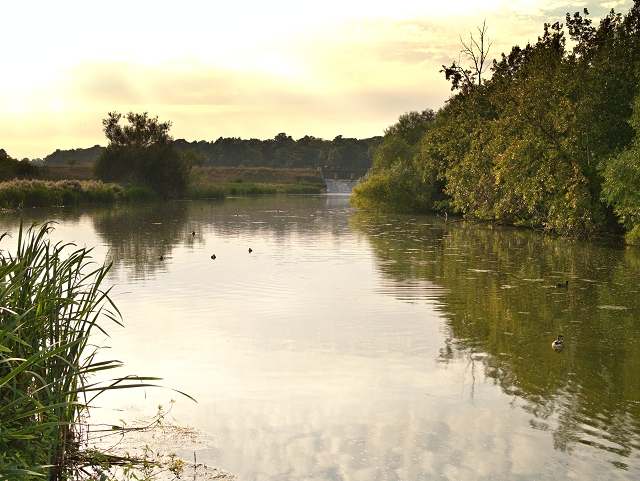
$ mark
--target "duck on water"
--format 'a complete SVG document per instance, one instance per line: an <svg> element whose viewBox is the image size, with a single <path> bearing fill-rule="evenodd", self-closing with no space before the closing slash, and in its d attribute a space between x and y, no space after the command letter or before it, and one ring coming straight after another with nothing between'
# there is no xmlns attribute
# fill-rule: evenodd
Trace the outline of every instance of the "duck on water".
<svg viewBox="0 0 640 481"><path fill-rule="evenodd" d="M558 351L562 350L564 346L563 339L563 335L559 334L561 335L558 335L557 339L552 342L552 348L557 351Z"/></svg>

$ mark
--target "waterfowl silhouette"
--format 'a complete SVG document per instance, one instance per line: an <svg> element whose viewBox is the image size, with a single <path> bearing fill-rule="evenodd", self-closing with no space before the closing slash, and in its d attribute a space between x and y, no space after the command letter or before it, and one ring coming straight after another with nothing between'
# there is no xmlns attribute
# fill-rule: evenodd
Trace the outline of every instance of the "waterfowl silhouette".
<svg viewBox="0 0 640 481"><path fill-rule="evenodd" d="M195 236L196 235L195 231L192 231L192 236Z"/></svg>
<svg viewBox="0 0 640 481"><path fill-rule="evenodd" d="M216 259L216 255L214 254L212 254L211 257L212 260L215 260Z"/></svg>
<svg viewBox="0 0 640 481"><path fill-rule="evenodd" d="M557 351L558 351L562 350L564 346L563 339L563 335L559 334L557 339L552 342L552 348Z"/></svg>
<svg viewBox="0 0 640 481"><path fill-rule="evenodd" d="M564 283L560 283L556 285L557 288L561 288L568 289L569 280L568 282L568 280Z"/></svg>
<svg viewBox="0 0 640 481"><path fill-rule="evenodd" d="M248 251L250 253L252 253L252 248L249 248Z"/></svg>
<svg viewBox="0 0 640 481"><path fill-rule="evenodd" d="M159 258L160 261L163 261L164 258L163 255L160 255Z"/></svg>

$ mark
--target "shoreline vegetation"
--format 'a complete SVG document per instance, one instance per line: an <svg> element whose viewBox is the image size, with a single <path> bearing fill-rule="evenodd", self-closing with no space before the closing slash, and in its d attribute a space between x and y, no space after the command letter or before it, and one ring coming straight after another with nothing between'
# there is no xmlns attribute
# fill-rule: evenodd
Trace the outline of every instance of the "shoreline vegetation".
<svg viewBox="0 0 640 481"><path fill-rule="evenodd" d="M382 142L375 152L372 166L363 182L353 190L352 203L359 209L400 213L445 212L466 218L531 228L567 237L592 238L615 235L630 244L640 243L640 43L640 0L636 0L627 15L611 11L594 26L587 10L566 16L566 23L545 24L537 42L514 47L490 65L487 55L490 46L485 23L466 42L461 39L461 60L441 70L455 92L438 112L429 109L405 113L386 131Z"/></svg>
<svg viewBox="0 0 640 481"><path fill-rule="evenodd" d="M57 481L98 479L108 481L116 479L122 473L122 479L152 479L134 476L136 469L149 472L159 467L178 475L185 464L173 457L165 461L150 457L117 456L89 447L95 439L113 435L120 436L130 430L127 426L93 426L88 423L90 406L100 394L114 389L152 387L159 378L135 376L116 377L105 382L97 382L92 378L96 373L121 367L120 360L98 361L96 355L100 347L92 344L91 335L99 331L106 335L106 324L122 325L119 312L103 285L110 266L97 264L91 257L91 249L80 248L70 243L51 243L49 235L53 228L48 222L25 229L20 225L15 249L1 249L0 257L0 369L0 479L23 481L42 479ZM167 412L160 407L157 416L142 431L160 423ZM5 245L7 233L0 237Z"/></svg>
<svg viewBox="0 0 640 481"><path fill-rule="evenodd" d="M62 206L92 203L101 203L155 201L161 200L162 196L150 187L142 185L126 185L121 183L96 180L91 166L78 165L76 166L51 166L43 167L38 177L29 179L16 179L0 183L0 208L11 209L21 205L28 207ZM326 188L320 172L309 169L286 169L230 167L213 168L209 167L195 167L191 173L183 198L188 199L223 199L228 196L291 194L319 194Z"/></svg>

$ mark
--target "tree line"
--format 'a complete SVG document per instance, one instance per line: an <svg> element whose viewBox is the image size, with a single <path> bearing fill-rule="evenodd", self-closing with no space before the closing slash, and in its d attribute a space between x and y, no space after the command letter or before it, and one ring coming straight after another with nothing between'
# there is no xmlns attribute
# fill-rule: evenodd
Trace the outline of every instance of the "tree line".
<svg viewBox="0 0 640 481"><path fill-rule="evenodd" d="M93 171L100 180L107 182L116 182L128 185L142 185L152 189L164 198L176 198L185 195L192 167L206 165L217 166L276 167L284 168L321 167L366 171L370 165L375 145L382 139L346 139L339 135L332 141L307 136L296 141L284 133L279 134L272 140L219 139L215 142L187 142L183 139L175 141L169 134L171 121L161 122L156 118L149 117L148 113L138 114L131 112L125 115L112 111L103 122L103 129L109 143L93 164Z"/></svg>
<svg viewBox="0 0 640 481"><path fill-rule="evenodd" d="M17 178L28 178L34 175L37 171L37 167L26 159L20 161L9 156L4 149L0 149L0 182L8 181Z"/></svg>
<svg viewBox="0 0 640 481"><path fill-rule="evenodd" d="M213 142L188 142L181 138L173 142L176 148L182 150L193 149L195 152L206 156L204 166L232 166L286 168L314 168L330 166L354 170L367 170L371 165L375 149L382 140L381 136L364 139L346 138L340 135L331 140L327 140L307 135L297 140L284 133L280 133L272 139L265 140L233 138L219 138Z"/></svg>
<svg viewBox="0 0 640 481"><path fill-rule="evenodd" d="M467 69L455 62L442 70L452 83L453 95L439 111L408 112L387 129L365 182L354 190L353 204L362 208L400 212L448 211L471 217L539 228L565 235L591 235L623 228L630 243L640 243L640 148L637 134L640 130L640 0L636 1L626 16L612 11L595 27L586 10L566 17L566 23L545 24L537 43L514 47L491 65L489 80L482 76L488 45L484 40L486 27L477 30L481 37L462 44L471 66ZM573 48L567 48L567 39L572 41Z"/></svg>
<svg viewBox="0 0 640 481"><path fill-rule="evenodd" d="M180 151L192 150L204 156L203 166L212 166L290 168L315 168L329 166L353 170L366 171L371 165L375 149L382 140L382 135L365 139L345 138L341 135L329 140L307 135L297 140L283 132L271 139L263 140L256 139L226 138L221 137L214 141L188 141L184 139L173 140L173 147ZM44 165L61 165L94 163L106 149L97 145L87 149L57 150L44 159Z"/></svg>

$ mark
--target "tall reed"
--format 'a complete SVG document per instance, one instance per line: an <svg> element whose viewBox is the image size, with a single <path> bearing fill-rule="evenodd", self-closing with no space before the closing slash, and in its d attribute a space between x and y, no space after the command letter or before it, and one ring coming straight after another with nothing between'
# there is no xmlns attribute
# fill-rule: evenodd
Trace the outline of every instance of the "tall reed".
<svg viewBox="0 0 640 481"><path fill-rule="evenodd" d="M90 401L105 390L148 385L144 382L155 378L130 377L116 378L105 384L90 383L90 378L94 373L119 366L119 361L96 361L97 348L91 346L88 339L93 331L104 331L100 323L104 320L121 324L120 312L109 297L109 289L102 289L110 265L97 265L91 258L91 249L79 248L69 243L52 244L48 237L53 225L46 223L39 226L35 224L25 231L21 224L15 251L0 250L0 479L15 480L46 479L57 481L87 477L87 467L105 462L104 458L82 449L83 421ZM0 239L5 241L6 233Z"/></svg>
<svg viewBox="0 0 640 481"><path fill-rule="evenodd" d="M13 208L22 205L26 207L36 207L68 205L76 205L82 203L90 203L107 204L122 201L156 201L160 198L159 194L149 187L135 185L126 187L118 184L87 180L86 181L74 180L49 181L41 180L14 180L7 182L0 182L0 207Z"/></svg>

